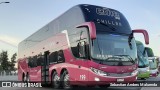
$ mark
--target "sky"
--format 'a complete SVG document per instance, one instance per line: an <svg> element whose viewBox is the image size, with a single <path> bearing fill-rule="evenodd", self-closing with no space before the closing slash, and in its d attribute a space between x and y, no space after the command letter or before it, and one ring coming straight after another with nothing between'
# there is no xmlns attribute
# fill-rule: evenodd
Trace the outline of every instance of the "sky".
<svg viewBox="0 0 160 90"><path fill-rule="evenodd" d="M80 4L89 4L101 6L110 8L115 9L121 12L127 19L132 29L145 29L148 31L150 40L150 44L144 46L150 47L152 48L156 56L160 56L160 40L159 42L160 36L160 17L159 19L160 13L160 4L159 6L160 0L108 0L0 0L0 2L8 1L11 3L4 3L0 4L0 52L3 50L7 50L9 54L9 57L14 53L18 51L18 43L20 42L45 25L75 5ZM142 34L138 34L134 36L136 37L136 39L143 42L144 44L144 39Z"/></svg>

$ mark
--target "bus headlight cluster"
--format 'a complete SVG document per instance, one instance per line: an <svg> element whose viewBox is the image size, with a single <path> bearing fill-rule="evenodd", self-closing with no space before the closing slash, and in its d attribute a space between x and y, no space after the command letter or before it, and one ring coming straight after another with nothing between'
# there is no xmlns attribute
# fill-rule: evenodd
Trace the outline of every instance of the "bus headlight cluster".
<svg viewBox="0 0 160 90"><path fill-rule="evenodd" d="M101 70L93 68L94 67L89 68L96 74L102 76L106 76L109 75L105 72Z"/></svg>
<svg viewBox="0 0 160 90"><path fill-rule="evenodd" d="M138 74L138 70L137 69L135 70L130 74L133 76Z"/></svg>
<svg viewBox="0 0 160 90"><path fill-rule="evenodd" d="M150 70L148 66L147 68L147 72L151 71Z"/></svg>

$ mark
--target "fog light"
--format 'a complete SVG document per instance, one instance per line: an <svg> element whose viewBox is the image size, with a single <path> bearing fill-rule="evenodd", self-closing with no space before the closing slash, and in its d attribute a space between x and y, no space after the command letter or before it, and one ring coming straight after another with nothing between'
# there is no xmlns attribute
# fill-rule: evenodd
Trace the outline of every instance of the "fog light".
<svg viewBox="0 0 160 90"><path fill-rule="evenodd" d="M100 79L96 77L95 76L95 81L100 81Z"/></svg>

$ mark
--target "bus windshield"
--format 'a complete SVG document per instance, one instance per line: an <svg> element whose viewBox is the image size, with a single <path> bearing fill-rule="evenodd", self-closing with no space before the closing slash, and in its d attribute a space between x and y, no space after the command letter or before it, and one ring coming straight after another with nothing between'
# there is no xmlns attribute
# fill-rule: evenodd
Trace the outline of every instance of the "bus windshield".
<svg viewBox="0 0 160 90"><path fill-rule="evenodd" d="M151 48L147 47L146 48L146 49L148 57L154 57L154 54Z"/></svg>
<svg viewBox="0 0 160 90"><path fill-rule="evenodd" d="M138 62L138 67L141 68L148 67L149 65L148 56L144 46L142 45L144 44L139 44L141 45L137 45L137 51L139 52L137 52L139 63Z"/></svg>
<svg viewBox="0 0 160 90"><path fill-rule="evenodd" d="M129 35L111 34L105 34L99 33L98 32L97 37L93 42L92 49L91 48L92 52L91 55L94 61L97 61L103 63L101 64L105 64L113 66L122 65L122 66L125 65L133 65L135 63L136 57L136 49L134 37L131 41L131 46L128 41L129 37Z"/></svg>

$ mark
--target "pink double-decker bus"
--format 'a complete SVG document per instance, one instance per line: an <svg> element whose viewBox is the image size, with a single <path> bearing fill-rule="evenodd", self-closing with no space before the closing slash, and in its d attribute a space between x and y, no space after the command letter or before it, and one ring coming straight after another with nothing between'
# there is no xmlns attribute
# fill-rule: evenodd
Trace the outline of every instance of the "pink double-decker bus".
<svg viewBox="0 0 160 90"><path fill-rule="evenodd" d="M132 82L136 81L138 72L137 69L138 64L137 57L137 50L134 35L134 33L143 33L145 40L146 45L149 43L149 39L147 31L142 29L131 30L130 26L128 22L124 16L119 11L112 9L100 6L90 5L81 4L73 7L60 16L55 19L27 38L20 43L18 53L19 57L18 64L18 78L20 81L31 82L40 82L44 85L47 85L51 84L55 89L60 87L67 88L76 85L89 86L93 86L97 85L101 87L105 86L109 86L110 83L118 83L120 82L125 83Z"/></svg>

